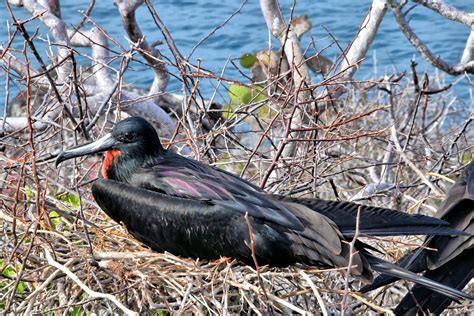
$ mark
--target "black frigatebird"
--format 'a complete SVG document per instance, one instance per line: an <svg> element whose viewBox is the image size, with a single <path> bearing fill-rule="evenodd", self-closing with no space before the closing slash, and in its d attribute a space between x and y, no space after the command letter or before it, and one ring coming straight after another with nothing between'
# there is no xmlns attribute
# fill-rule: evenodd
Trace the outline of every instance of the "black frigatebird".
<svg viewBox="0 0 474 316"><path fill-rule="evenodd" d="M430 236L425 239L424 246L410 253L402 258L400 265L416 273L425 272L424 276L455 288L462 289L467 285L474 276L474 219L474 161L467 165L450 190L435 216L451 223L452 228L464 231L470 235L458 236ZM452 300L449 298L434 292L426 288L415 285L402 300L395 310L396 315L414 315L418 313L438 315L449 306ZM375 289L398 280L398 278L382 275L375 280L373 284L362 289L364 292ZM435 251L428 249L437 249Z"/></svg>
<svg viewBox="0 0 474 316"><path fill-rule="evenodd" d="M286 266L297 263L329 267L346 267L349 261L349 242L354 233L357 210L361 208L359 233L365 235L446 234L459 234L448 227L448 223L442 220L420 215L411 215L387 209L361 206L353 203L327 201L315 199L298 199L271 195L241 178L203 163L183 157L163 148L156 131L144 118L131 117L117 123L109 134L92 143L63 151L57 158L56 164L71 158L99 152L106 152L101 171L102 178L93 183L92 193L99 206L115 221L124 223L130 233L136 238L153 249L187 257L206 259L215 259L225 255L253 265L248 226L243 216L247 213L252 228L255 253L259 265ZM356 241L357 252L353 254L353 275L369 282L372 278L372 270L415 282L455 299L474 299L467 294L415 274L374 256L369 251L372 247Z"/></svg>

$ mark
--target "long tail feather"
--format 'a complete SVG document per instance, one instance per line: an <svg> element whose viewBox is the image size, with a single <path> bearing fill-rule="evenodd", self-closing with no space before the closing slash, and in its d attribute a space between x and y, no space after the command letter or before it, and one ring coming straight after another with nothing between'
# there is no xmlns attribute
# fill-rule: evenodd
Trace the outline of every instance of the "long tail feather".
<svg viewBox="0 0 474 316"><path fill-rule="evenodd" d="M397 265L411 271L411 272L418 273L425 271L427 269L426 260L426 253L422 252L421 247L415 251L409 253L404 256L400 260ZM399 280L399 278L391 275L381 274L370 284L360 289L360 292L365 293L379 288Z"/></svg>
<svg viewBox="0 0 474 316"><path fill-rule="evenodd" d="M465 287L474 276L473 262L474 256L474 248L471 248L448 263L437 269L428 271L425 274L426 277L454 288L461 289ZM407 295L402 300L395 310L395 315L404 315L413 310L417 310L420 308L426 313L431 313L438 315L449 306L452 300L421 286L415 285Z"/></svg>
<svg viewBox="0 0 474 316"><path fill-rule="evenodd" d="M348 202L330 201L318 199L285 197L283 196L274 195L273 199L302 204L316 212L321 214L329 218L335 222L344 236L348 238L353 237L355 231L358 209L361 208L360 216L359 233L363 235L372 236L424 235L469 235L468 233L458 230L449 227L449 223L443 220L433 217L416 214L411 215L401 212L395 210L362 205Z"/></svg>
<svg viewBox="0 0 474 316"><path fill-rule="evenodd" d="M371 266L375 271L406 280L413 282L426 287L434 291L444 295L454 300L458 300L465 299L473 301L474 297L454 288L444 285L440 283L419 275L388 262L370 255L366 255L366 257Z"/></svg>

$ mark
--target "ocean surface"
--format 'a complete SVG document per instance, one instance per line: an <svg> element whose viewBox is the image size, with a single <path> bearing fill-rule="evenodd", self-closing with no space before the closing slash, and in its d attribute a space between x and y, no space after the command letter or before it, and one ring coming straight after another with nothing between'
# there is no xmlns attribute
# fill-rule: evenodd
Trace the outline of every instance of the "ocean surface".
<svg viewBox="0 0 474 316"><path fill-rule="evenodd" d="M242 10L223 27L198 47L189 60L196 65L198 58L202 67L220 75L224 69L223 74L226 78L247 81L228 61L233 60L238 64L238 59L242 54L259 50L269 46L269 39L274 47L278 47L277 41L269 36L258 2L253 0L244 4ZM308 15L313 25L311 31L303 36L302 44L305 49L312 42L318 51L324 49L324 55L332 59L339 55L339 47L335 45L331 36L337 39L339 46L345 48L356 32L370 5L371 0L332 0L296 1L294 16ZM178 48L184 56L188 56L196 44L224 21L242 5L241 1L215 1L170 0L166 1L153 1L156 11L169 29ZM438 73L435 69L424 61L399 30L392 14L389 9L377 36L361 68L356 75L356 79L377 78L386 73L398 73L405 70L410 71L410 60L414 58L419 63L418 72ZM419 5L410 12L410 25L434 53L451 63L459 61L469 32L468 28L461 24L447 20ZM97 1L90 17L115 39L127 48L129 47L117 8L113 5L113 1ZM127 83L143 88L148 88L153 79L153 73L140 63L132 63L125 77ZM446 75L444 79L447 83L455 83L454 91L462 105L472 109L472 85L467 78L462 76L454 77ZM63 18L69 26L77 24L88 5L89 0L61 1ZM157 29L146 7L141 7L137 12L137 19L142 30L150 42L162 39L162 35ZM31 22L26 25L30 34L38 32L35 43L46 62L50 55L46 43L48 36L46 28L41 23ZM4 1L0 1L0 42L4 45L8 42L7 20L11 20ZM202 80L199 91L208 99L213 95L216 81ZM457 0L447 2L467 11L474 12L474 0ZM5 101L5 72L0 70L0 117ZM283 0L279 2L285 15L288 19L293 1ZM180 81L173 77L167 89L179 92L182 87ZM22 88L12 75L10 99ZM29 14L23 9L14 7L13 12L18 19L28 18ZM161 45L162 53L172 60L172 56L165 45ZM23 44L20 35L13 45L20 50ZM217 101L223 101L228 97L224 93L216 95ZM312 81L317 83L321 78L313 74ZM87 49L78 49L86 54L91 52ZM79 58L79 62L87 62L87 58ZM110 48L119 50L112 42Z"/></svg>

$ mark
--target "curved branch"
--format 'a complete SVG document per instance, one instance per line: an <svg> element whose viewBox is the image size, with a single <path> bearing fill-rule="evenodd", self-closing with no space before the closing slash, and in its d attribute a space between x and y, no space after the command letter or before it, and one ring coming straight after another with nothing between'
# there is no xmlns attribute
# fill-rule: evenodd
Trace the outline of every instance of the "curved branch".
<svg viewBox="0 0 474 316"><path fill-rule="evenodd" d="M67 28L65 23L59 18L51 12L51 8L47 6L47 2L43 3L45 6L41 5L38 1L32 0L25 0L21 1L11 1L13 5L22 6L34 16L38 16L41 21L46 25L53 36L57 44L58 60L65 60L57 69L59 83L66 83L72 71L72 62L67 58L69 54L69 38L67 35Z"/></svg>
<svg viewBox="0 0 474 316"><path fill-rule="evenodd" d="M294 89L297 90L301 88L304 82L308 83L310 79L303 52L301 48L297 34L291 26L289 29L283 17L277 0L260 0L260 4L265 21L270 32L278 39L282 46L290 66L295 68L292 72L294 83ZM299 97L298 100L305 101L310 97L306 93L298 92Z"/></svg>
<svg viewBox="0 0 474 316"><path fill-rule="evenodd" d="M455 65L449 65L446 61L442 60L439 56L435 56L421 40L413 31L408 24L403 14L397 1L395 0L389 0L390 5L396 20L401 30L407 38L422 56L424 58L431 64L435 67L451 75L458 75L462 74L466 72L470 73L474 73L474 62L473 60ZM472 51L472 44L474 44L474 40L470 37L468 40L468 45L471 45L470 51Z"/></svg>
<svg viewBox="0 0 474 316"><path fill-rule="evenodd" d="M124 28L132 42L139 48L139 52L152 67L155 73L155 78L148 94L156 94L163 93L165 90L169 81L169 75L166 69L165 63L163 61L160 51L149 44L145 38L137 23L135 16L135 12L138 7L144 3L144 0L114 0L114 2L118 7Z"/></svg>
<svg viewBox="0 0 474 316"><path fill-rule="evenodd" d="M93 70L95 74L95 80L98 91L110 91L114 86L114 81L108 69L108 64L110 60L109 53L108 44L108 40L105 34L98 27L94 27L88 32L90 44L92 52L93 66Z"/></svg>
<svg viewBox="0 0 474 316"><path fill-rule="evenodd" d="M100 110L100 104L111 95L115 93L115 80L110 73L108 64L110 60L109 56L108 41L106 34L97 27L93 27L90 31L77 32L65 29L65 35L68 43L76 46L91 47L92 53L94 80L95 86L89 85L87 89L89 93L88 100L89 108L93 114ZM141 96L135 93L125 91L121 91L120 96L120 101L126 105L124 110L131 115L139 115L143 117L147 117L154 125L160 128L164 135L169 137L175 128L175 124L171 117L164 110L151 100L140 100ZM27 117L9 117L0 119L3 128L3 132L12 132L20 129L27 128ZM42 118L37 117L33 118L35 122L33 126L37 130L42 130L54 122L61 111L61 107L57 106L56 108L49 112ZM1 62L7 62L10 58L10 66L17 72L21 74L26 73L25 66L20 63L14 56L6 52ZM42 8L36 3L30 3L26 1L22 3L31 12L36 12ZM39 75L38 71L35 70L31 72L33 76ZM52 21L57 18L49 14ZM183 152L189 153L188 147ZM70 40L67 35L73 35Z"/></svg>
<svg viewBox="0 0 474 316"><path fill-rule="evenodd" d="M115 304L119 309L127 315L140 315L134 311L129 309L114 296L110 294L106 293L97 292L92 290L85 284L69 269L65 266L54 260L50 252L44 247L43 248L48 264L60 270L70 278L85 292L91 297L101 299L105 299L109 300Z"/></svg>
<svg viewBox="0 0 474 316"><path fill-rule="evenodd" d="M455 7L447 4L440 0L413 0L413 2L420 4L426 7L453 21L456 21L464 24L471 28L474 26L474 14L472 13L466 12Z"/></svg>
<svg viewBox="0 0 474 316"><path fill-rule="evenodd" d="M462 64L466 64L474 60L474 27L471 31L467 41L466 40L466 45L462 55L460 63Z"/></svg>
<svg viewBox="0 0 474 316"><path fill-rule="evenodd" d="M309 103L312 95L308 89L301 89L310 84L310 78L303 51L300 46L298 35L294 30L292 26L288 26L283 17L277 0L260 0L261 9L269 31L278 39L286 56L288 62L292 70L293 86L293 91L296 97L294 116L291 120L291 129L303 126L304 111L299 107ZM288 157L295 155L296 142L291 142L283 148L282 157Z"/></svg>
<svg viewBox="0 0 474 316"><path fill-rule="evenodd" d="M121 102L123 103L124 111L131 115L136 115L144 117L156 126L158 126L161 130L165 132L165 137L170 137L174 130L176 126L175 122L171 118L168 113L167 113L152 100L147 99L138 101L135 101L141 97L135 93L127 91L121 91ZM127 102L129 105L128 107L126 104Z"/></svg>

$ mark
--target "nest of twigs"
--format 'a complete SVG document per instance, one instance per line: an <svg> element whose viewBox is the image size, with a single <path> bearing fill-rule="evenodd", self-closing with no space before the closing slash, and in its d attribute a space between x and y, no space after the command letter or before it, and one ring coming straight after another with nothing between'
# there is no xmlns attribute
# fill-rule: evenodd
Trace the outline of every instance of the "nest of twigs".
<svg viewBox="0 0 474 316"><path fill-rule="evenodd" d="M253 268L227 258L210 262L181 258L168 253L160 254L144 248L114 222L101 215L96 216L86 211L86 217L96 217L95 223L100 226L89 226L87 237L83 226L61 216L53 219L53 227L47 227L44 222L39 226L32 222L28 224L19 220L15 220L3 212L2 219L3 242L2 247L5 266L2 283L2 304L17 313L72 313L76 315L93 312L97 314L134 311L141 313L172 312L182 313L187 312L206 314L239 313L319 313L323 309L329 312L338 311L344 294L349 297L349 308L355 312L389 312L386 305L382 306L354 290L360 285L355 281L347 295L344 290L344 277L346 268L334 269L317 269L313 267L296 266L282 269L259 267L259 273ZM89 238L93 247L89 247Z"/></svg>
<svg viewBox="0 0 474 316"><path fill-rule="evenodd" d="M377 313L387 313L406 292L406 283L391 287L368 296L356 292L360 282L351 282L347 294L344 289L346 268L334 269L317 269L313 267L295 266L287 268L278 268L259 267L259 271L228 258L208 262L183 258L167 253L157 253L143 247L120 226L100 214L95 215L86 211L86 218L95 217L94 221L98 226L89 226L87 237L83 226L78 223L70 222L64 217L52 219L55 227L15 221L4 212L1 219L3 260L9 264L3 267L2 290L2 306L16 313L28 314L65 314L82 315L86 313L106 314L135 312L147 314L178 313L209 314L242 313L253 314L275 313L280 314L300 313L301 314L338 313L344 296L346 296L347 308L356 314ZM387 252L396 255L402 247L409 249L415 245L414 240L401 242L385 243ZM456 313L469 310L467 306L456 306ZM376 244L380 245L384 241L378 240ZM14 230L17 239L12 238ZM88 238L92 244L90 249Z"/></svg>
<svg viewBox="0 0 474 316"><path fill-rule="evenodd" d="M176 257L171 254L155 253L134 240L123 227L109 219L97 206L90 195L90 185L100 165L99 159L88 159L86 164L70 162L58 172L48 158L53 156L63 141L67 147L74 144L61 126L53 125L43 132L27 131L5 135L2 139L4 153L0 153L3 168L0 197L1 258L0 265L0 308L14 313L35 314L106 314L135 312L145 314L182 313L215 314L239 313L256 314L320 313L339 314L344 300L344 309L355 314L388 313L406 293L410 284L400 282L369 294L356 293L361 284L356 280L345 278L346 268L325 270L313 267L297 266L281 269L262 267L257 270L227 258L209 262ZM433 214L445 191L472 150L469 143L469 121L459 109L451 107L449 91L437 96L436 101L420 94L410 83L391 82L390 78L348 92L344 100L340 100L318 117L318 121L308 123L315 130L306 136L315 140L297 142L295 151L304 154L283 159L275 165L271 155L276 149L271 147L252 152L244 146L238 146L238 132L228 139L229 126L239 115L215 127L212 132L204 131L195 138L201 140L211 137L213 141L201 148L191 147L205 160L237 173L246 168L244 177L257 182L271 167L273 178L269 177L266 187L270 192L303 196L316 196L329 199L354 200L411 212ZM388 260L394 261L423 241L420 237L363 240L384 251ZM252 133L260 135L274 124L275 132L284 130L285 104L275 110L281 119L252 117L259 123L254 125ZM469 305L452 304L447 314L468 313ZM418 175L417 169L429 174L429 180L439 193L434 193ZM395 126L404 154L398 152L389 126ZM100 120L93 132L98 136L103 130ZM248 106L239 113L249 116ZM444 124L448 117L457 124ZM336 112L343 103L343 115Z"/></svg>

